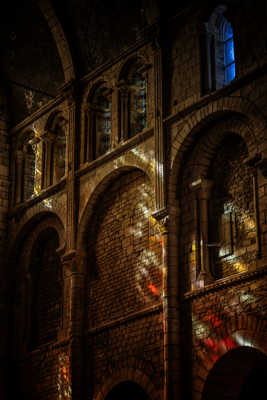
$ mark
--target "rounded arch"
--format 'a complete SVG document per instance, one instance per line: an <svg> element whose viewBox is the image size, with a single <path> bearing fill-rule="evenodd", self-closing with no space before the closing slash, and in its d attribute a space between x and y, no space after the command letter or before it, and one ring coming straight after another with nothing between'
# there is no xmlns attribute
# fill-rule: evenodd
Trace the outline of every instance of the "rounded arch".
<svg viewBox="0 0 267 400"><path fill-rule="evenodd" d="M103 79L100 79L91 86L87 87L86 91L84 92L82 104L85 106L86 104L90 104L93 100L94 97L97 92L102 86L107 87L108 87L108 83Z"/></svg>
<svg viewBox="0 0 267 400"><path fill-rule="evenodd" d="M184 123L181 129L174 136L170 150L170 167L171 171L170 176L170 187L174 188L176 186L183 158L186 151L191 145L200 132L202 132L206 127L219 121L224 117L230 118L235 115L240 116L244 123L251 132L251 134L254 139L254 147L250 146L249 152L258 152L261 144L264 140L266 133L266 118L254 103L242 97L232 96L228 96L215 101L200 109L188 118Z"/></svg>
<svg viewBox="0 0 267 400"><path fill-rule="evenodd" d="M151 178L144 168L137 165L125 165L114 169L113 171L106 173L99 179L91 193L91 194L86 204L80 219L79 228L77 238L77 249L84 251L84 239L87 231L87 227L91 218L93 214L94 208L98 200L101 195L110 184L121 176L125 173L136 170L137 171L142 171L145 175L151 182Z"/></svg>
<svg viewBox="0 0 267 400"><path fill-rule="evenodd" d="M121 82L121 81L126 79L129 74L131 70L134 66L139 65L145 67L146 63L146 62L145 58L139 55L133 55L135 56L130 56L123 64L120 69L118 75L118 81Z"/></svg>
<svg viewBox="0 0 267 400"><path fill-rule="evenodd" d="M128 368L123 368L117 370L110 376L106 378L104 384L95 396L96 400L104 400L108 399L109 393L117 386L125 382L130 382L134 384L139 386L147 395L148 399L159 400L160 396L155 387L148 376L142 371L138 369Z"/></svg>
<svg viewBox="0 0 267 400"><path fill-rule="evenodd" d="M229 351L218 360L210 371L205 382L202 395L202 400L210 400L215 398L219 400L229 399L230 400L243 400L251 398L252 394L257 397L261 397L263 392L266 391L265 383L267 376L267 356L258 350L247 346L243 346Z"/></svg>
<svg viewBox="0 0 267 400"><path fill-rule="evenodd" d="M195 360L193 375L194 379L193 388L197 393L196 398L201 399L200 395L203 393L205 385L211 372L220 360L228 359L227 354L236 354L231 351L239 351L244 348L249 352L257 352L267 356L266 325L266 320L255 315L250 315L243 313L234 312L233 315L226 317L223 311L217 315L216 323L224 322L219 329L213 329L208 337L195 337L193 347L192 345L193 356ZM230 303L234 297L228 300Z"/></svg>
<svg viewBox="0 0 267 400"><path fill-rule="evenodd" d="M255 137L249 126L240 114L226 114L224 119L220 119L212 123L202 127L198 137L195 137L195 141L192 142L193 149L190 145L190 157L188 161L189 165L186 167L191 169L191 175L193 180L202 177L207 176L209 166L212 159L215 155L218 147L224 138L228 135L236 135L243 139L247 149L248 154L253 154L257 151L255 148ZM198 131L190 133L194 136L198 135ZM203 131L204 135L200 135Z"/></svg>
<svg viewBox="0 0 267 400"><path fill-rule="evenodd" d="M56 110L52 112L47 119L45 126L45 131L55 132L59 126L60 129L61 128L65 126L67 122L63 115L62 111L58 110Z"/></svg>
<svg viewBox="0 0 267 400"><path fill-rule="evenodd" d="M73 62L69 46L64 32L60 22L57 17L51 2L50 0L39 0L38 3L40 9L44 17L45 18L50 29L56 44L61 61L65 79L66 83L71 81L75 78L75 74Z"/></svg>
<svg viewBox="0 0 267 400"><path fill-rule="evenodd" d="M15 237L10 246L8 254L11 261L15 262L22 245L24 244L26 247L26 253L29 258L30 253L34 243L41 231L49 227L54 229L58 233L59 242L58 251L64 250L66 243L66 236L64 226L60 218L54 213L47 211L42 211L27 220L18 231ZM27 265L27 262L24 264Z"/></svg>

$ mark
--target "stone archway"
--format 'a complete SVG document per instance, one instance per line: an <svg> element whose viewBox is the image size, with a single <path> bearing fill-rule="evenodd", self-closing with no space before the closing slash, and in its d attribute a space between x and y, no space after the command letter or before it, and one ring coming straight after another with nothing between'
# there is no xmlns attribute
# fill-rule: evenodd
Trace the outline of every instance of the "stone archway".
<svg viewBox="0 0 267 400"><path fill-rule="evenodd" d="M142 387L136 383L132 381L125 381L118 384L110 390L105 400L121 400L125 399L130 400L149 400L149 396L148 395Z"/></svg>
<svg viewBox="0 0 267 400"><path fill-rule="evenodd" d="M245 400L253 398L264 398L264 392L266 392L267 364L267 358L265 354L253 348L245 346L238 347L240 348L229 351L218 360L210 371L205 383L202 396L202 400L211 400L216 398L218 400Z"/></svg>

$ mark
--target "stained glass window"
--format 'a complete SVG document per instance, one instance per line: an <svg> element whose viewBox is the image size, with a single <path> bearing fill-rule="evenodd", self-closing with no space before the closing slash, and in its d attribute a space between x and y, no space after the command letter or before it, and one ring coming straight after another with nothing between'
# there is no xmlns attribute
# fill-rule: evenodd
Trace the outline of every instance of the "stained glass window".
<svg viewBox="0 0 267 400"><path fill-rule="evenodd" d="M130 115L129 122L129 137L134 136L142 131L146 126L146 118L147 96L147 81L145 73L142 73L136 70L132 77L130 83L130 92L129 111Z"/></svg>
<svg viewBox="0 0 267 400"><path fill-rule="evenodd" d="M235 77L235 65L234 48L233 31L229 22L225 22L224 41L224 50L225 72L225 83L227 84L231 82Z"/></svg>
<svg viewBox="0 0 267 400"><path fill-rule="evenodd" d="M100 93L97 97L94 104L95 118L95 158L100 156L107 152L110 147L111 125L111 102L109 96Z"/></svg>

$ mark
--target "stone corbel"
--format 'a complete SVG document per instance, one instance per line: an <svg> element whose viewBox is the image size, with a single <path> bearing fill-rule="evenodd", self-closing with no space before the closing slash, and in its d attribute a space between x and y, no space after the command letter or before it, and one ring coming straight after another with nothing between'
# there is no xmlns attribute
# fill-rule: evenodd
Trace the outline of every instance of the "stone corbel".
<svg viewBox="0 0 267 400"><path fill-rule="evenodd" d="M82 274L86 273L86 258L84 254L75 250L69 250L69 251L65 253L61 256L61 260L63 267L65 276L68 277L75 273Z"/></svg>

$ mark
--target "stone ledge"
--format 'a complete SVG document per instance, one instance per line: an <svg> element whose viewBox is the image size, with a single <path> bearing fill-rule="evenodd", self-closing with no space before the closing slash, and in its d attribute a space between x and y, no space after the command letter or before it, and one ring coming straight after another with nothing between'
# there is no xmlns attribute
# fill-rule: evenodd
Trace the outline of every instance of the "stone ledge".
<svg viewBox="0 0 267 400"><path fill-rule="evenodd" d="M75 176L81 176L111 160L115 159L128 150L143 142L154 134L154 128L149 128L138 134L132 138L128 139L128 140L118 144L116 148L112 149L107 153L94 160L90 162L85 163L79 170L75 172Z"/></svg>
<svg viewBox="0 0 267 400"><path fill-rule="evenodd" d="M220 279L210 284L203 288L188 292L184 294L184 301L190 300L219 290L225 288L232 286L237 285L245 281L252 280L261 276L267 274L267 266L262 267L253 271L238 273L226 278Z"/></svg>
<svg viewBox="0 0 267 400"><path fill-rule="evenodd" d="M85 333L86 336L97 334L108 329L113 328L117 326L122 325L137 319L142 318L154 313L161 312L162 312L163 308L162 304L158 304L141 310L140 311L131 313L124 317L118 318L98 326L90 329L86 332Z"/></svg>

